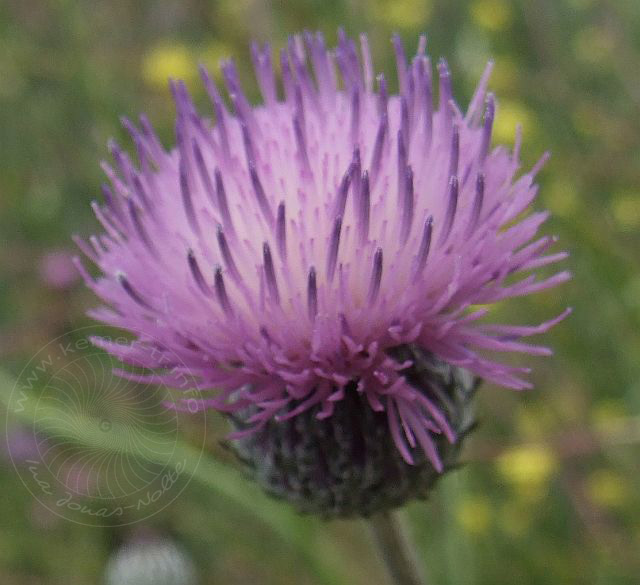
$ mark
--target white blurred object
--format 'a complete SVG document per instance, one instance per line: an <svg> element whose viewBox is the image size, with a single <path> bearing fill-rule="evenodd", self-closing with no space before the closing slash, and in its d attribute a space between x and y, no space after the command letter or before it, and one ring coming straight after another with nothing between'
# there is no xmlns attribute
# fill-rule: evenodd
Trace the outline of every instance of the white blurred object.
<svg viewBox="0 0 640 585"><path fill-rule="evenodd" d="M104 584L110 585L197 585L197 580L195 567L192 561L185 551L169 540L163 539L136 539L127 543L111 556L106 567Z"/></svg>

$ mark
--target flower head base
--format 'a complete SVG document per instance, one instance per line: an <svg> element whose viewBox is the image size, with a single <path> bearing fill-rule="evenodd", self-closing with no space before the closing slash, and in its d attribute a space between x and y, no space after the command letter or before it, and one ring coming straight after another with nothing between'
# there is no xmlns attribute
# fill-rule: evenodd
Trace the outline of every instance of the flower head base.
<svg viewBox="0 0 640 585"><path fill-rule="evenodd" d="M149 375L123 371L124 376L182 386L185 375L210 392L197 406L227 412L238 428L233 436L243 457L257 456L255 446L269 443L272 431L295 428L301 445L312 420L327 421L332 432L347 423L332 423L338 419L383 426L379 435L406 467L416 465L440 472L452 461L443 455L443 444L455 444L467 429L467 400L451 400L460 393L441 381L460 378L461 367L478 377L515 389L527 388L526 368L505 365L479 353L485 350L549 355L548 348L522 343L521 338L546 331L567 313L538 326L480 325L489 305L506 298L534 293L567 280L566 271L538 281L533 273L516 281L513 277L565 258L565 253L547 254L554 238L534 238L547 213L523 215L537 194L533 179L542 162L518 178L520 135L513 152L489 146L496 104L486 89L491 66L487 67L465 115L454 102L447 63L438 64L439 98L434 104L431 66L421 37L416 56L408 64L399 38L394 38L400 95L389 96L384 75L374 78L366 36L360 37L360 49L341 32L336 50L328 50L320 33L293 37L279 59L284 97L279 96L270 48L253 47L254 66L265 105L253 108L245 97L232 61L222 67L233 112L228 109L211 77L201 72L215 112L215 126L199 117L182 83L171 83L177 107L177 148L167 153L143 117L140 129L125 121L137 148L139 168L114 144L111 149L117 169L104 165L112 187L104 187L105 204L94 209L107 234L78 244L104 273L96 282L83 270L87 282L112 308L93 311L95 318L136 333L138 342L129 346L94 340L126 362L153 370ZM445 377L419 375L418 355L448 370ZM376 436L367 425L360 438ZM472 385L460 385L467 397Z"/></svg>
<svg viewBox="0 0 640 585"><path fill-rule="evenodd" d="M318 514L324 517L367 516L402 504L410 499L425 498L443 472L455 467L463 439L474 426L472 399L479 381L462 368L453 367L414 346L399 346L392 351L396 358L412 361L412 366L402 371L403 375L435 403L448 433L434 433L432 452L416 450L409 465L394 444L394 434L400 430L389 426L386 413L373 411L367 403L366 397L356 391L355 382L345 390L345 398L337 403L332 416L321 420L317 417L320 407L313 407L293 418L279 422L271 421L262 429L236 440L232 447L264 489L272 495L288 500L301 512ZM246 428L247 412L230 418L238 430ZM437 457L442 466L437 471L428 456Z"/></svg>

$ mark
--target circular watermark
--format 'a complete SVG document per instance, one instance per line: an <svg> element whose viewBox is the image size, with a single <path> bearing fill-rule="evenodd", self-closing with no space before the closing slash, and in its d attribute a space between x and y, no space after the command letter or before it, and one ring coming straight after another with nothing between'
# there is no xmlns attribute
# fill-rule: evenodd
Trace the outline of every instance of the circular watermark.
<svg viewBox="0 0 640 585"><path fill-rule="evenodd" d="M173 400L168 388L145 380L150 372L137 368L132 376L123 377L116 372L124 367L118 359L91 344L85 336L90 327L75 330L49 342L31 359L18 378L12 392L7 415L7 450L14 467L25 486L38 501L56 515L77 523L114 526L134 523L145 519L167 507L184 491L204 448L205 440L203 423L198 456L186 455L180 444L182 415L165 405ZM196 382L184 375L177 374L183 365L179 357L158 351L165 373L171 373L181 397L192 412L201 399ZM103 336L104 340L121 346L128 345L130 355L154 353L154 345L148 341L144 344L121 337L112 338ZM22 428L17 432L12 419L21 420Z"/></svg>

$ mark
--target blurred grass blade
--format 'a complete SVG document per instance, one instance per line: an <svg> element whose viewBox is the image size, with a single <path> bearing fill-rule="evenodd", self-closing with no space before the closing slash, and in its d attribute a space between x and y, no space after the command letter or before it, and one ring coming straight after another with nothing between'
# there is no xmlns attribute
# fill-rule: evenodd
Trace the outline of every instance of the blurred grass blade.
<svg viewBox="0 0 640 585"><path fill-rule="evenodd" d="M137 448L133 449L126 435L131 431L123 425L114 423L111 429L114 440L107 443L103 439L99 419L87 416L75 416L73 428L63 425L56 426L56 436L81 446L129 455L139 459L144 452L144 460L164 466L184 464L185 468L181 470L213 491L219 496L226 498L249 516L256 518L270 528L284 542L300 555L317 582L329 585L338 585L349 581L344 568L345 564L341 559L342 553L327 534L319 534L323 530L314 530L315 519L300 516L292 509L267 497L257 486L245 479L236 468L219 461L179 438L175 442L173 453L163 453L153 448L159 440L151 431L136 430ZM0 370L0 403L6 407L10 418L32 427L42 420L64 420L59 408L39 404L37 416L32 401L23 396L18 400L13 391L17 381ZM139 448L147 444L149 449Z"/></svg>

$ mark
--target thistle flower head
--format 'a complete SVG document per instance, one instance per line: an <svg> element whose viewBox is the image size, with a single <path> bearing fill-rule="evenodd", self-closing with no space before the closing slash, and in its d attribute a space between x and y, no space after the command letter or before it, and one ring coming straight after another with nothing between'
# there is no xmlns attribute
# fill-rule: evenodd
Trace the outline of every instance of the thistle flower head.
<svg viewBox="0 0 640 585"><path fill-rule="evenodd" d="M465 413L476 376L513 389L527 388L527 368L504 364L484 350L547 355L547 348L522 342L522 338L546 331L565 315L535 326L490 325L480 321L495 302L553 287L569 277L565 271L540 281L532 271L563 259L564 253L547 253L555 239L535 236L547 213L526 213L538 190L533 180L545 157L530 171L519 174L520 133L512 150L490 146L496 102L487 91L489 64L465 113L453 100L449 66L442 60L433 71L421 37L416 55L408 62L399 37L394 37L399 92L391 96L384 75L374 76L367 38L361 35L359 45L340 32L337 48L328 50L321 34L292 37L275 65L270 47L251 47L263 104L253 108L244 93L233 61L221 65L228 101L204 69L201 76L213 106L215 123L199 116L182 82L171 83L177 109L176 148L166 151L143 116L139 128L124 120L136 146L138 166L115 144L110 145L115 167L103 165L111 184L104 187L104 204L94 208L106 234L78 244L103 273L96 281L82 269L89 285L110 307L92 311L97 319L134 332L138 341L130 346L95 340L125 362L150 369L152 374L121 372L132 379L154 379L171 386L187 375L208 393L197 406L227 412L237 428L234 434L241 455L277 467L291 454L299 470L306 458L295 450L313 435L318 445L329 432L340 451L340 432L345 431L347 451L362 480L377 485L365 469L377 442L386 441L380 461L394 460L394 469L421 467L437 473L449 465L448 450L470 426ZM323 470L311 465L311 484L298 488L299 497L316 488ZM278 473L280 484L291 487L296 482ZM318 453L316 457L335 462L332 453Z"/></svg>

